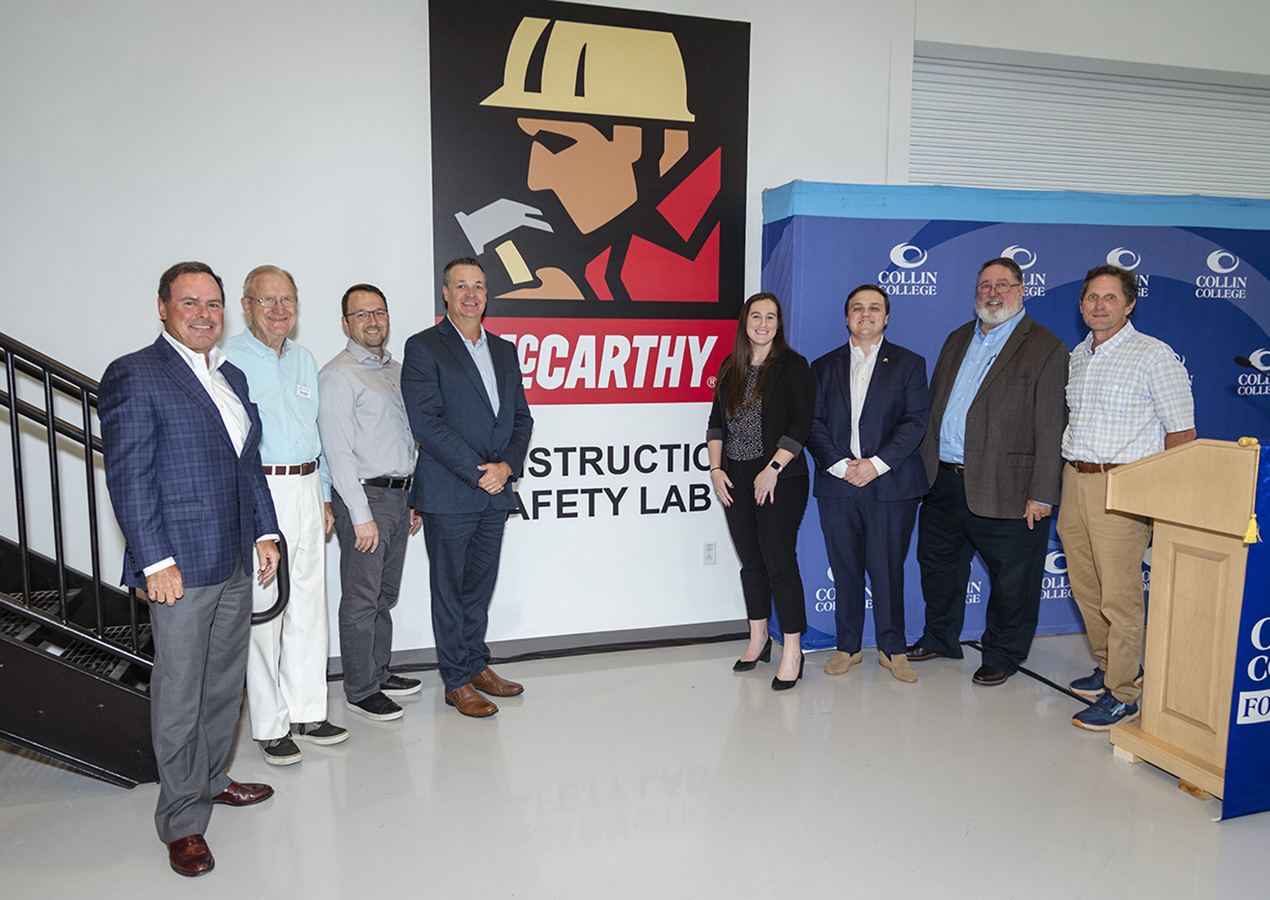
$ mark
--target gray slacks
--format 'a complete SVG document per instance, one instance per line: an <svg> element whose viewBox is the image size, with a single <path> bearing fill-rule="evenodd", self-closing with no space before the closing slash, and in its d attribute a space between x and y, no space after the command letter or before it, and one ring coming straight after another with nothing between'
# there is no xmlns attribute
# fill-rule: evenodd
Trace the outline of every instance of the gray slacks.
<svg viewBox="0 0 1270 900"><path fill-rule="evenodd" d="M213 586L187 587L173 606L151 603L150 613L155 645L155 662L150 684L152 736L160 780L160 794L154 818L160 839L165 843L206 831L211 811L211 800L232 782L226 771L233 751L244 692L251 609L251 577L240 560L229 580Z"/></svg>
<svg viewBox="0 0 1270 900"><path fill-rule="evenodd" d="M391 610L398 598L409 532L408 494L405 490L364 486L365 494L379 533L379 545L374 553L355 550L355 534L347 506L336 491L332 491L332 508L340 550L341 593L338 616L344 691L348 701L355 703L377 692L387 678L392 646L392 627Z"/></svg>

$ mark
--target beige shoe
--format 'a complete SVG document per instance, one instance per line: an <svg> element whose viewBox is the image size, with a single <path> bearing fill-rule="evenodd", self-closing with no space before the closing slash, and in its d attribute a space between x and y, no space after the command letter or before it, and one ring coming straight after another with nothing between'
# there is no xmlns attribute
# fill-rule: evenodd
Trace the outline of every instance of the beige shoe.
<svg viewBox="0 0 1270 900"><path fill-rule="evenodd" d="M831 675L841 675L846 673L852 665L859 665L862 661L862 653L849 654L843 651L836 651L826 663L824 669L825 673Z"/></svg>
<svg viewBox="0 0 1270 900"><path fill-rule="evenodd" d="M902 682L912 683L918 680L916 671L906 657L905 653L897 653L889 657L879 650L879 661L880 665L890 670L894 678Z"/></svg>

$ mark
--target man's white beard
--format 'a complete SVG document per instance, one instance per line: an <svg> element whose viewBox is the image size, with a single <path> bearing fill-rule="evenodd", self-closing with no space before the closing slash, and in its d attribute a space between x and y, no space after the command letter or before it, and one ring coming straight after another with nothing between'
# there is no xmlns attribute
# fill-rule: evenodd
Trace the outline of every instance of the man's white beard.
<svg viewBox="0 0 1270 900"><path fill-rule="evenodd" d="M990 326L997 326L1011 319L1021 311L1022 304L1015 306L1003 302L999 308L993 309L988 306L988 301L976 302L976 312L979 319L984 323Z"/></svg>

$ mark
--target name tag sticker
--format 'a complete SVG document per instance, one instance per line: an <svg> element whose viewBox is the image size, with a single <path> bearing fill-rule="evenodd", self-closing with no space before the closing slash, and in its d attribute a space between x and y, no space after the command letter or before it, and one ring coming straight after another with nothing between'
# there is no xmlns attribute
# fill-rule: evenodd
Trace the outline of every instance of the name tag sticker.
<svg viewBox="0 0 1270 900"><path fill-rule="evenodd" d="M303 385L297 385L297 395L303 398L310 398L312 393L311 388Z"/></svg>

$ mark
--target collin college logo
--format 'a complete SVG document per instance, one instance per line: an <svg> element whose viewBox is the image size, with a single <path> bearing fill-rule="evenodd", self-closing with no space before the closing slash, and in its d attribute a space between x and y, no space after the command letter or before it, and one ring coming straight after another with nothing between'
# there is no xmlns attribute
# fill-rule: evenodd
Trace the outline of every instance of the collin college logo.
<svg viewBox="0 0 1270 900"><path fill-rule="evenodd" d="M927 251L912 244L901 243L894 246L889 253L890 262L897 269L885 269L878 272L877 283L885 287L889 295L893 298L901 296L934 296L937 292L937 272L921 270L928 260Z"/></svg>
<svg viewBox="0 0 1270 900"><path fill-rule="evenodd" d="M1195 296L1200 299L1242 300L1247 298L1247 277L1231 274L1240 266L1240 259L1232 253L1224 249L1218 249L1209 254L1205 261L1210 274L1202 274L1195 279L1196 291Z"/></svg>
<svg viewBox="0 0 1270 900"><path fill-rule="evenodd" d="M1012 245L1002 250L1000 256L1009 258L1016 262L1023 271L1023 283L1025 287L1025 298L1046 296L1046 273L1028 271L1037 263L1037 256L1035 252L1019 245Z"/></svg>
<svg viewBox="0 0 1270 900"><path fill-rule="evenodd" d="M815 612L832 613L836 608L836 587L833 586L834 578L832 566L825 571L830 586L818 588L815 592L815 603L814 608ZM871 587L866 581L865 592L865 606L867 610L873 608Z"/></svg>
<svg viewBox="0 0 1270 900"><path fill-rule="evenodd" d="M1108 252L1106 259L1106 264L1116 266L1133 272L1141 263L1141 256L1133 250L1123 247L1117 247ZM1149 276L1144 274L1137 274L1139 300L1148 297Z"/></svg>
<svg viewBox="0 0 1270 900"><path fill-rule="evenodd" d="M1052 540L1045 561L1045 571L1042 584L1042 601L1070 600L1072 595L1067 573L1066 558L1060 546Z"/></svg>
<svg viewBox="0 0 1270 900"><path fill-rule="evenodd" d="M1255 371L1239 374L1237 392L1241 396L1261 396L1270 395L1270 349L1260 348L1245 356L1240 355L1233 358L1236 364Z"/></svg>

